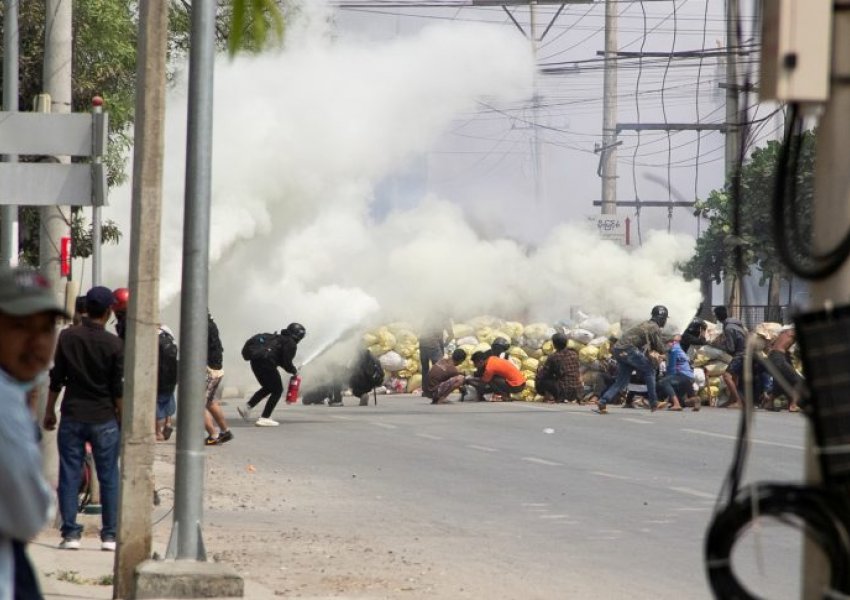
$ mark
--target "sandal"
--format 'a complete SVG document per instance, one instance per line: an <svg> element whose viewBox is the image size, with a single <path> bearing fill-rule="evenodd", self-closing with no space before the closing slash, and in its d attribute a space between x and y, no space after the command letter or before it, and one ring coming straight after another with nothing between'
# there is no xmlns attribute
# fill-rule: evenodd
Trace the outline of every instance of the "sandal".
<svg viewBox="0 0 850 600"><path fill-rule="evenodd" d="M684 407L680 406L671 406L666 409L669 411L676 411L674 412L682 411Z"/></svg>

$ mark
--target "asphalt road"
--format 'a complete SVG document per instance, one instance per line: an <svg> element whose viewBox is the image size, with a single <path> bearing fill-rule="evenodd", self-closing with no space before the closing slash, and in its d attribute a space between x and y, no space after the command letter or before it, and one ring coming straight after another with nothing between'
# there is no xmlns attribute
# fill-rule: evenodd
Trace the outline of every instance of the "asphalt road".
<svg viewBox="0 0 850 600"><path fill-rule="evenodd" d="M703 539L720 486L730 461L740 412L715 408L676 413L612 408L610 415L594 415L588 407L519 403L457 403L435 406L419 396L378 396L378 406L360 407L348 396L344 407L280 406L274 417L283 423L277 428L256 428L238 419L232 406L226 407L237 439L217 451L219 465L254 464L268 494L288 496L289 503L310 503L314 509L264 521L265 527L317 527L342 535L401 545L407 561L436 566L433 576L443 578L442 589L454 584L461 598L711 598L703 564ZM768 598L799 598L801 538L795 530L768 522L742 539L734 555L736 570L757 595ZM802 474L805 421L801 415L759 412L757 416L747 480L800 481ZM308 497L291 497L306 488L316 491ZM213 511L207 519L227 518ZM368 573L370 560L363 560L362 569Z"/></svg>

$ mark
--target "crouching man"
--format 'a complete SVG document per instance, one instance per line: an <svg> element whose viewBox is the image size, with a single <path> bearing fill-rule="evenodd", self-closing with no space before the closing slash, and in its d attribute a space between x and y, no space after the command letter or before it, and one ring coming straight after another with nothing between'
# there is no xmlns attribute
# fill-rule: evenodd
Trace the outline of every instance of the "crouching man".
<svg viewBox="0 0 850 600"><path fill-rule="evenodd" d="M457 348L452 354L450 358L443 358L439 360L430 368L423 384L423 396L432 399L431 404L443 404L448 402L448 397L453 391L463 388L465 376L458 370L458 366L466 360L467 354L463 349ZM461 399L465 394L465 390L461 390Z"/></svg>

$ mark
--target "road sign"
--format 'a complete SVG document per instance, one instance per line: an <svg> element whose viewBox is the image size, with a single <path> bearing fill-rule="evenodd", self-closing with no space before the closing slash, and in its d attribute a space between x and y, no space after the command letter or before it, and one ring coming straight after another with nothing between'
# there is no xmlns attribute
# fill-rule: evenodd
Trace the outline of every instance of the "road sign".
<svg viewBox="0 0 850 600"><path fill-rule="evenodd" d="M108 115L102 112L65 114L13 112L0 112L0 154L19 155L88 157L92 163L27 162L0 163L0 205L49 206L54 205L105 206L107 188L104 164L97 160L105 153L107 145Z"/></svg>
<svg viewBox="0 0 850 600"><path fill-rule="evenodd" d="M628 217L622 217L615 215L596 214L594 215L588 215L587 219L590 225L595 228L601 239L612 241L624 246L628 246L630 242L629 230L630 220Z"/></svg>

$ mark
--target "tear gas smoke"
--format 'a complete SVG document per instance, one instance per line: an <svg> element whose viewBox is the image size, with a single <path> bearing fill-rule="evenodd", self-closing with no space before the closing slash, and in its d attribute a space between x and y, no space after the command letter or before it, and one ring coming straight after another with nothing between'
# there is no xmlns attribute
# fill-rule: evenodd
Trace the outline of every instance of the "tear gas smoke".
<svg viewBox="0 0 850 600"><path fill-rule="evenodd" d="M221 61L216 65L211 238L210 309L221 330L230 385L251 380L238 351L245 339L257 331L279 330L293 320L305 324L308 334L300 346L299 357L315 355L350 328L403 319L417 325L434 316L461 319L482 313L550 322L568 317L570 305L581 305L587 313L647 318L651 306L660 302L669 305L672 323L686 324L699 302L698 285L682 281L673 264L690 257L693 241L677 236L655 235L631 254L579 227L560 226L534 249L506 239L483 239L469 226L460 207L430 196L412 208L375 219L369 212L375 186L412 158L424 154L457 115L474 108L477 97L496 103L518 101L530 96L533 64L526 41L507 28L454 23L428 28L413 36L378 44L330 39L311 19L304 28L292 22L285 50ZM180 282L186 103L185 83L180 80L168 98L161 285L164 321L175 325ZM128 231L129 187L113 194L111 214ZM126 267L108 276L115 286L126 282ZM105 263L126 265L126 243L123 257ZM517 210L528 199L516 198Z"/></svg>

